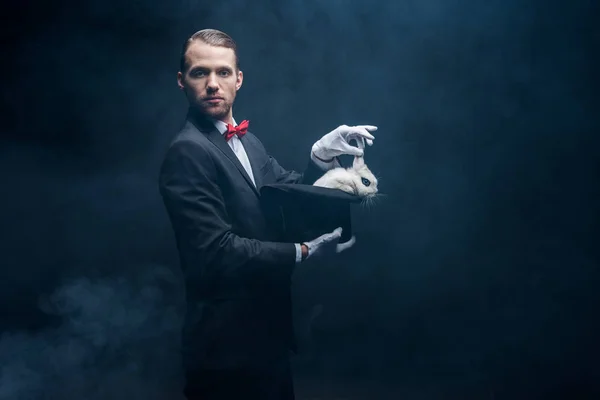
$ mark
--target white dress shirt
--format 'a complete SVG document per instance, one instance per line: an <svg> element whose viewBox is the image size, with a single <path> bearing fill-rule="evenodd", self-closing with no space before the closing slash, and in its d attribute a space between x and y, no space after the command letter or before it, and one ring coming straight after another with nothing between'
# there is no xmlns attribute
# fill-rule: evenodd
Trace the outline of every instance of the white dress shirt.
<svg viewBox="0 0 600 400"><path fill-rule="evenodd" d="M240 138L235 134L227 143L235 154L254 184L256 186L250 162ZM324 171L328 170L335 166L335 161L329 163L325 163L313 157L311 151L311 159ZM222 121L213 119L213 123L223 136L227 130L227 124ZM297 243L295 244L296 250L296 263L300 263L302 259L302 255L301 244ZM237 122L232 118L233 122L233 126L237 126Z"/></svg>
<svg viewBox="0 0 600 400"><path fill-rule="evenodd" d="M250 162L246 152L240 139L237 135L234 135L227 143L233 151L256 187L255 180L253 174ZM227 130L227 125L225 122L218 120L214 120L214 124L221 134L224 135ZM233 126L237 126L235 119L233 119Z"/></svg>

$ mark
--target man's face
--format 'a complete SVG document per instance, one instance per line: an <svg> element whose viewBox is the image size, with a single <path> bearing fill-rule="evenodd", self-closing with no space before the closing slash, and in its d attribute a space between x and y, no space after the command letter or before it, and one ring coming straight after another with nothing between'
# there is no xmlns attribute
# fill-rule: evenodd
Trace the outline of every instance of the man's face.
<svg viewBox="0 0 600 400"><path fill-rule="evenodd" d="M192 42L186 53L186 60L187 68L185 72L178 72L178 84L184 91L191 105L204 115L227 122L231 122L231 110L237 91L241 86L243 78L241 70L236 72L235 54L233 50L228 48L212 46L197 40Z"/></svg>

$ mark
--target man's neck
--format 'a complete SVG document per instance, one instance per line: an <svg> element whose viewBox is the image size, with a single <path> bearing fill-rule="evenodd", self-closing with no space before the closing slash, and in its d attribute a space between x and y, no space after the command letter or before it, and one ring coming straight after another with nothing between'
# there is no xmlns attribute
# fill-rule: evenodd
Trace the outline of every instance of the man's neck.
<svg viewBox="0 0 600 400"><path fill-rule="evenodd" d="M227 124L234 124L234 118L233 120L232 110L230 109L227 115L227 116L223 117L225 118L218 119Z"/></svg>
<svg viewBox="0 0 600 400"><path fill-rule="evenodd" d="M222 118L215 118L211 116L205 114L199 111L195 108L194 107L190 107L190 114L197 118L210 121L214 123L216 121L220 121L226 124L228 124L235 125L231 109L230 111L227 116L226 116Z"/></svg>

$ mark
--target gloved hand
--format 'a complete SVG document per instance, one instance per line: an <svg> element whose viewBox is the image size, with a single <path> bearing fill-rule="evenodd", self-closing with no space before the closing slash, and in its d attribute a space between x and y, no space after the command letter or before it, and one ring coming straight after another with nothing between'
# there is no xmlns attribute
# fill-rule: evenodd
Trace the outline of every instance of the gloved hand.
<svg viewBox="0 0 600 400"><path fill-rule="evenodd" d="M306 258L307 259L311 257L324 257L339 253L352 247L356 240L354 235L351 239L343 243L338 243L342 233L342 228L338 227L333 232L324 234L309 242L305 242L301 244L308 246L308 254Z"/></svg>
<svg viewBox="0 0 600 400"><path fill-rule="evenodd" d="M365 150L355 147L349 144L349 141L353 139L365 141L370 147L373 143L374 136L370 133L377 130L377 126L365 125L352 126L342 125L325 135L312 145L312 153L319 159L327 162L340 155L345 154L356 156L362 156Z"/></svg>

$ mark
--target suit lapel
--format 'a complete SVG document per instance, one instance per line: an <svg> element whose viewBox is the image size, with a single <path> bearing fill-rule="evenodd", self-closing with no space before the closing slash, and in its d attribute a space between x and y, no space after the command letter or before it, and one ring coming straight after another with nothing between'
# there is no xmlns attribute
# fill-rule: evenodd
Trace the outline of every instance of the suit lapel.
<svg viewBox="0 0 600 400"><path fill-rule="evenodd" d="M251 139L249 133L240 138L242 144L250 162L251 167L253 174L254 180L258 189L263 185L262 178L260 169L260 163L258 151L255 145Z"/></svg>
<svg viewBox="0 0 600 400"><path fill-rule="evenodd" d="M245 149L248 155L253 173L257 186L255 186L250 177L231 148L229 146L223 136L211 121L194 117L191 112L188 116L189 121L201 132L203 132L208 139L229 159L242 175L246 182L252 189L257 196L260 196L257 187L260 183L256 180L258 175L256 169L257 167L253 161L254 156L250 156L252 152L245 147Z"/></svg>
<svg viewBox="0 0 600 400"><path fill-rule="evenodd" d="M249 186L252 188L256 195L260 195L258 191L251 179L235 154L225 140L224 136L215 128L207 134L207 138L233 163L244 178ZM252 166L252 160L251 165L254 173L254 166Z"/></svg>

